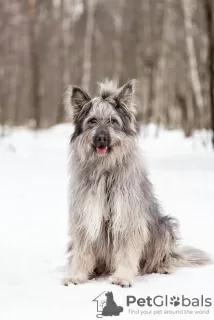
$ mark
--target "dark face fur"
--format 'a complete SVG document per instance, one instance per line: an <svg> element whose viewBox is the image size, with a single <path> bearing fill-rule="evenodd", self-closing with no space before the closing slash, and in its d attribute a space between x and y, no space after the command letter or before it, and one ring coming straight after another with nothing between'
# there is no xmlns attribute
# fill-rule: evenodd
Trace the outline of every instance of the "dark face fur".
<svg viewBox="0 0 214 320"><path fill-rule="evenodd" d="M135 136L137 131L136 126L135 112L132 101L134 82L130 81L120 89L113 87L109 88L109 83L103 84L101 90L101 96L91 99L90 96L81 89L77 87L72 87L71 102L73 109L73 121L75 129L71 139L72 144L79 139L79 147L85 148L85 152L92 152L98 156L106 156L116 149L119 149L128 138Z"/></svg>

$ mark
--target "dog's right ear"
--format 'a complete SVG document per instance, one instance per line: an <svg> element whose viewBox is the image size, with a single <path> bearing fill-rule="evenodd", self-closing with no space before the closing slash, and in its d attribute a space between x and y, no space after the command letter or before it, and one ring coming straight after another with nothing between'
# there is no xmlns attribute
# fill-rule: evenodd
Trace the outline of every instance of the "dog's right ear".
<svg viewBox="0 0 214 320"><path fill-rule="evenodd" d="M66 110L71 117L73 122L75 121L75 119L85 104L91 100L91 97L83 90L77 86L71 86L71 85L67 87L63 94L63 103Z"/></svg>

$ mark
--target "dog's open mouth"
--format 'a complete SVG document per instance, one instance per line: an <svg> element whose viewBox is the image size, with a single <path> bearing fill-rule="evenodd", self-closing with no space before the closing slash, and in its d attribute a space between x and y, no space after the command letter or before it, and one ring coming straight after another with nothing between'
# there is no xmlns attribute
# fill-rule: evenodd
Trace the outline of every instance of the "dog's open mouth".
<svg viewBox="0 0 214 320"><path fill-rule="evenodd" d="M108 151L108 147L96 147L96 151L99 155L103 155L107 153Z"/></svg>

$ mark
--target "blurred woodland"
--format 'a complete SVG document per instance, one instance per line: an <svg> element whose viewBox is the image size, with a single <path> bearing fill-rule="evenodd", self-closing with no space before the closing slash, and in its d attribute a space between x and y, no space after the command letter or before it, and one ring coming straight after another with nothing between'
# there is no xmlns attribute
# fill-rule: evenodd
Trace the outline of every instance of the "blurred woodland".
<svg viewBox="0 0 214 320"><path fill-rule="evenodd" d="M211 129L214 133L214 0L68 0L1 0L0 5L0 125L25 125L37 129L66 121L66 115L61 102L61 96L64 89L69 83L81 86L93 94L97 91L97 82L107 77L115 79L121 84L132 78L138 79L138 97L140 104L140 120L144 123L152 122L170 128L182 128L188 137L195 129Z"/></svg>

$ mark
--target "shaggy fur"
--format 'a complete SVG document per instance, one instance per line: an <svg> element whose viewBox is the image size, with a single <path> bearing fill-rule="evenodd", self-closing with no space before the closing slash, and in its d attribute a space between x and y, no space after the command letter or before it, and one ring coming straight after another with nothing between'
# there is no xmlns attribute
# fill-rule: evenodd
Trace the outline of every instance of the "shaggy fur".
<svg viewBox="0 0 214 320"><path fill-rule="evenodd" d="M119 89L111 82L102 83L100 96L92 99L88 94L78 87L72 85L65 91L64 100L66 107L70 109L74 126L74 132L71 139L69 201L70 199L69 226L70 241L69 248L69 276L62 281L66 286L70 283L76 284L85 282L92 276L105 273L110 274L110 282L126 287L131 286L135 275L150 273L170 273L173 266L187 266L202 265L210 262L208 256L200 250L188 248L181 249L178 243L178 225L175 219L165 215L155 195L136 141L137 134L136 110L133 102L133 98L135 82L131 80Z"/></svg>

